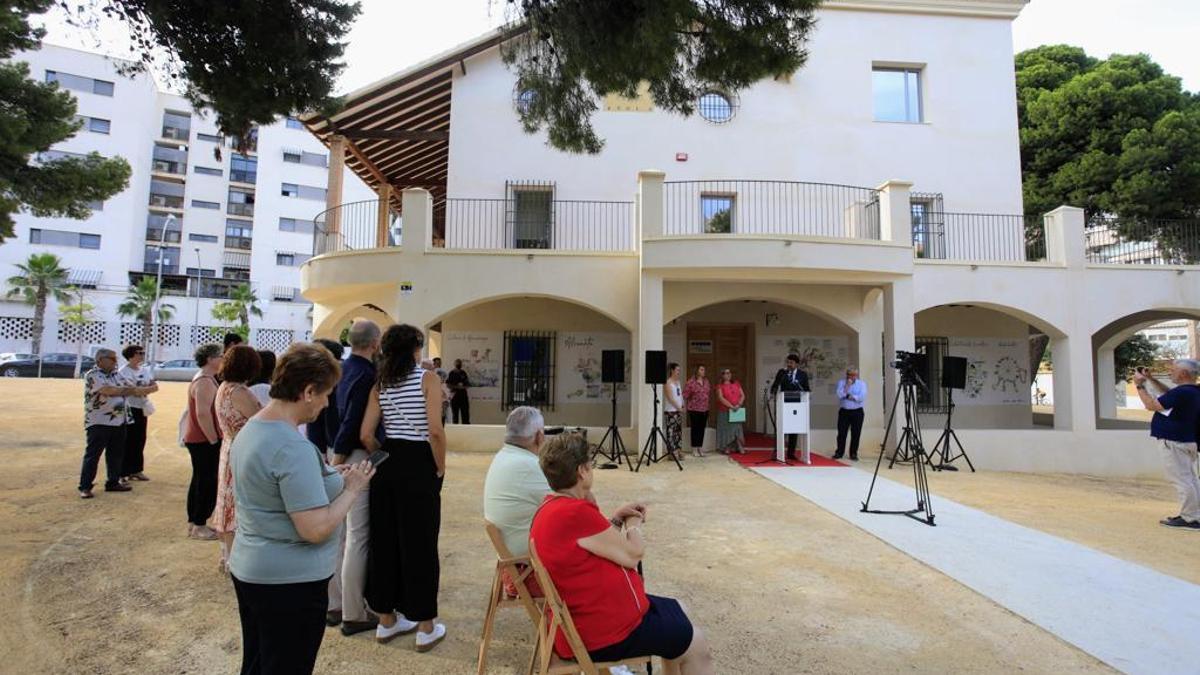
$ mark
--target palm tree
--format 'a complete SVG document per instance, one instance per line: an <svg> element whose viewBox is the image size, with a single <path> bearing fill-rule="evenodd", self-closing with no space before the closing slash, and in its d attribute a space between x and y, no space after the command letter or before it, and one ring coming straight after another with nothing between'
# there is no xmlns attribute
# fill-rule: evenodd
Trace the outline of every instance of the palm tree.
<svg viewBox="0 0 1200 675"><path fill-rule="evenodd" d="M242 284L231 289L228 300L216 304L212 309L212 315L215 319L228 323L238 322L234 330L245 339L249 339L249 323L250 315L263 318L263 311L258 306L259 299L249 284Z"/></svg>
<svg viewBox="0 0 1200 675"><path fill-rule="evenodd" d="M143 327L143 341L148 344L151 338L155 302L159 295L158 282L154 277L144 276L136 284L132 285L124 301L118 306L117 311L120 316L131 318L141 322ZM175 309L174 305L159 302L157 316L160 324L170 320L173 316Z"/></svg>
<svg viewBox="0 0 1200 675"><path fill-rule="evenodd" d="M16 264L20 274L9 277L7 281L10 288L6 296L10 298L22 296L25 303L34 306L31 347L31 351L40 357L44 325L45 312L48 298L52 296L60 303L69 302L71 298L67 289L69 269L61 266L61 258L51 253L30 254L26 262Z"/></svg>

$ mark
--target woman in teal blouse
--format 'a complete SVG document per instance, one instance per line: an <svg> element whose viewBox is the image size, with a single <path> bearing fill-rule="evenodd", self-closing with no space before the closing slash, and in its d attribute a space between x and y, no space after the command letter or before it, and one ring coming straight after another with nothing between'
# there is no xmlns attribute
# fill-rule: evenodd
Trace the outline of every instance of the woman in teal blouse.
<svg viewBox="0 0 1200 675"><path fill-rule="evenodd" d="M236 591L243 634L242 674L311 673L324 635L328 595L327 584L334 571L340 528L357 494L368 488L374 469L368 462L334 467L327 466L316 449L296 428L315 419L328 403L328 398L340 375L339 365L324 347L296 343L279 358L271 385L269 404L247 422L231 447L238 528L228 565Z"/></svg>

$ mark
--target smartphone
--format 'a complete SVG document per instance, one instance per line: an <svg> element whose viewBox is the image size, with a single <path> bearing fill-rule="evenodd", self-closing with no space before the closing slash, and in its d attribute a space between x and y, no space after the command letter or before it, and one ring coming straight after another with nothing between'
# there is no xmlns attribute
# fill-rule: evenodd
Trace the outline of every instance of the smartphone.
<svg viewBox="0 0 1200 675"><path fill-rule="evenodd" d="M368 455L368 460L372 466L376 468L390 457L390 453L383 450L378 450Z"/></svg>

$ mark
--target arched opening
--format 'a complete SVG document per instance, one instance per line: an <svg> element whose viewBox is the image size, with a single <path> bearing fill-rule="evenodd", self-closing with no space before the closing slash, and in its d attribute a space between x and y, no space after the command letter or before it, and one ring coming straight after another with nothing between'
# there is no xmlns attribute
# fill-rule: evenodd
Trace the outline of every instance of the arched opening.
<svg viewBox="0 0 1200 675"><path fill-rule="evenodd" d="M379 325L382 330L397 322L381 308L373 304L366 303L330 313L313 331L314 337L319 337L337 340L341 340L354 320L361 318L370 320Z"/></svg>
<svg viewBox="0 0 1200 675"><path fill-rule="evenodd" d="M632 365L630 331L610 317L588 306L560 299L521 296L478 301L445 313L428 325L434 343L447 371L453 368L456 361L461 361L470 383L468 391L470 424L503 424L509 410L520 405L531 405L541 409L549 425L608 427L612 413L612 385L602 382L602 351L621 350L625 353L625 383L617 385L617 423L622 426L630 425L629 373Z"/></svg>
<svg viewBox="0 0 1200 675"><path fill-rule="evenodd" d="M1176 358L1196 358L1200 352L1197 336L1197 321L1200 317L1200 309L1163 308L1144 310L1132 313L1110 322L1092 335L1092 353L1098 429L1125 429L1146 427L1151 416L1138 399L1131 380L1134 367L1150 367L1158 380L1169 385L1165 375L1168 364Z"/></svg>
<svg viewBox="0 0 1200 675"><path fill-rule="evenodd" d="M925 308L915 315L916 349L926 354L926 367L922 375L928 386L919 392L918 409L930 417L922 422L928 430L940 426L953 405L953 426L966 429L1022 429L1053 426L1053 375L1048 346L1049 340L1064 338L1063 331L1045 321L1015 308L981 303L954 303ZM963 388L943 387L943 368L946 357L966 358L966 382Z"/></svg>

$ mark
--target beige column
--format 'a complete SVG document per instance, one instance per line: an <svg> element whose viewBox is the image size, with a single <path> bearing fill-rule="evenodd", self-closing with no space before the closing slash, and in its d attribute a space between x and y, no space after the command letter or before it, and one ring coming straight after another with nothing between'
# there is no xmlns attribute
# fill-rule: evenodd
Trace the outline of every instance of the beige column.
<svg viewBox="0 0 1200 675"><path fill-rule="evenodd" d="M1093 374L1092 341L1086 330L1080 330L1067 337L1052 339L1051 346L1054 369L1054 427L1061 430L1088 431L1096 429L1096 380ZM1107 387L1113 387L1111 375Z"/></svg>
<svg viewBox="0 0 1200 675"><path fill-rule="evenodd" d="M879 191L880 241L890 241L908 245L912 244L912 220L910 198L911 182L892 179L875 188Z"/></svg>
<svg viewBox="0 0 1200 675"><path fill-rule="evenodd" d="M1067 206L1061 206L1044 215L1047 261L1070 267L1081 267L1086 263L1085 218L1083 209Z"/></svg>
<svg viewBox="0 0 1200 675"><path fill-rule="evenodd" d="M889 364L894 360L897 350L912 351L915 347L915 326L913 284L911 277L906 277L894 281L883 288L884 322L884 361ZM887 366L884 370L884 389L883 396L888 406L886 414L890 415L892 406L897 405L896 394L898 381L896 369ZM894 438L885 439L885 447L894 446ZM893 429L892 434L896 433L898 429Z"/></svg>
<svg viewBox="0 0 1200 675"><path fill-rule="evenodd" d="M432 247L433 217L432 196L428 190L421 188L409 188L402 191L402 242L407 252L422 253Z"/></svg>
<svg viewBox="0 0 1200 675"><path fill-rule="evenodd" d="M630 384L632 421L636 426L637 448L629 448L630 452L639 452L646 440L654 422L653 399L649 384L645 386L645 351L663 349L663 278L643 271L641 280L639 322L631 341L634 351L632 355L632 380ZM660 387L660 406L662 396Z"/></svg>
<svg viewBox="0 0 1200 675"><path fill-rule="evenodd" d="M636 232L637 246L640 251L640 241L644 239L661 237L665 234L664 227L665 212L664 193L665 172L657 170L643 170L638 173L637 210L638 231Z"/></svg>
<svg viewBox="0 0 1200 675"><path fill-rule="evenodd" d="M377 213L376 234L376 248L386 248L389 244L389 228L391 208L391 200L393 192L393 188L390 184L384 183L379 186L378 191Z"/></svg>
<svg viewBox="0 0 1200 675"><path fill-rule="evenodd" d="M341 135L333 135L330 139L330 157L328 171L326 207L327 211L325 224L326 232L331 235L340 232L341 211L335 208L342 204L343 194L343 178L346 147L347 140Z"/></svg>
<svg viewBox="0 0 1200 675"><path fill-rule="evenodd" d="M1098 395L1097 404L1098 418L1117 419L1117 408L1125 401L1118 401L1115 364L1115 344L1104 343L1098 347L1095 359L1095 378Z"/></svg>

